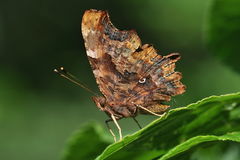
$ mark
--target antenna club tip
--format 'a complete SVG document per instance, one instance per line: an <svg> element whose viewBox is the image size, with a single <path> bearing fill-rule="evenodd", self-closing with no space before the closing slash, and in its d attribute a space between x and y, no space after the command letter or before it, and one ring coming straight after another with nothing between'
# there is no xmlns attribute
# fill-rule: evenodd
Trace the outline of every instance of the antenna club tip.
<svg viewBox="0 0 240 160"><path fill-rule="evenodd" d="M58 72L58 70L56 69L52 70L55 72Z"/></svg>
<svg viewBox="0 0 240 160"><path fill-rule="evenodd" d="M64 67L60 67L60 70L64 70Z"/></svg>

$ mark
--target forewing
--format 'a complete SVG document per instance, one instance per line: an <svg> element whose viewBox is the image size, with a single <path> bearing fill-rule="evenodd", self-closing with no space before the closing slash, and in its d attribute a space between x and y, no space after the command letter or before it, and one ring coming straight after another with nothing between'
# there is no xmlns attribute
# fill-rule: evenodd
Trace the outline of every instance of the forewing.
<svg viewBox="0 0 240 160"><path fill-rule="evenodd" d="M115 28L112 24L109 19L108 13L106 11L88 10L84 13L82 20L82 34L85 42L85 46L88 58L92 67L93 71L100 90L109 101L113 101L118 98L115 96L116 92L120 93L122 91L115 91L118 87L123 81L127 82L127 80L117 69L117 65L115 60L122 54L130 56L141 44L141 42L135 31L120 31Z"/></svg>

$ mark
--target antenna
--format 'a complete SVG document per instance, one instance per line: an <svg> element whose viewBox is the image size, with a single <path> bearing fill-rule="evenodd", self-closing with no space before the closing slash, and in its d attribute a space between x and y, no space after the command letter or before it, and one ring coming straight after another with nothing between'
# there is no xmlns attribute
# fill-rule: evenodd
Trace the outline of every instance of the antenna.
<svg viewBox="0 0 240 160"><path fill-rule="evenodd" d="M54 69L54 72L58 73L60 76L72 82L86 90L91 93L95 95L95 96L99 96L98 94L93 91L85 85L79 80L74 76L65 70L64 67L60 67L59 69Z"/></svg>

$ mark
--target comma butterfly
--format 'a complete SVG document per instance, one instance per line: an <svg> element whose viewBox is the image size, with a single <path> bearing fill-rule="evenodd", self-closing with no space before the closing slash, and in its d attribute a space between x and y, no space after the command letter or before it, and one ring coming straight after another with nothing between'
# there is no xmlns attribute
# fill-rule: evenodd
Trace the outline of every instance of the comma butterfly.
<svg viewBox="0 0 240 160"><path fill-rule="evenodd" d="M108 125L108 121L114 121L119 130L120 138L122 138L121 129L116 121L126 117L135 117L138 113L143 114L151 114L158 115L164 113L169 106L162 103L170 100L172 96L182 94L185 90L185 86L179 81L182 77L181 73L174 71L176 62L180 59L180 55L177 53L172 53L166 56L159 55L152 45L146 44L142 45L140 39L134 30L119 30L112 24L106 11L100 11L92 9L85 11L82 20L82 33L85 43L86 52L99 88L103 96L99 96L93 97L93 99L99 109L109 115L110 119L106 121ZM110 130L113 136L116 138L112 131Z"/></svg>
<svg viewBox="0 0 240 160"><path fill-rule="evenodd" d="M141 128L135 118L139 114L150 114L159 116L169 108L169 105L165 105L163 102L170 101L171 97L185 92L185 86L179 81L182 77L181 73L174 71L176 62L180 59L180 55L177 53L172 53L166 56L159 55L152 45L146 44L142 45L140 39L134 30L119 30L112 24L106 11L100 11L92 9L85 11L82 20L82 33L85 43L86 52L102 96L97 96L93 97L93 100L101 111L103 111L111 118L105 121L116 142L116 137L110 128L108 123L112 121L115 123L119 131L120 139L122 139L121 129L117 121L123 118L132 117ZM62 76L91 92L88 88L81 84L75 77L68 73L62 68L53 70Z"/></svg>

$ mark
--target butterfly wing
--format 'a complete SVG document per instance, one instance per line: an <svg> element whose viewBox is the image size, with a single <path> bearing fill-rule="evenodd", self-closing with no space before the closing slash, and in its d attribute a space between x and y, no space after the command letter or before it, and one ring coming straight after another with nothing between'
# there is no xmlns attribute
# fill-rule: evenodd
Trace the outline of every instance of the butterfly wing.
<svg viewBox="0 0 240 160"><path fill-rule="evenodd" d="M122 83L119 81L127 81L122 74L118 71L116 67L116 61L112 61L118 59L118 56L124 54L129 55L135 51L141 44L140 39L134 31L120 31L115 28L111 23L109 19L108 13L106 11L88 10L84 14L82 20L82 34L85 42L85 46L88 58L93 70L96 80L101 92L105 96L108 101L113 101L117 98L113 95L117 93L116 89ZM126 50L119 50L124 48Z"/></svg>
<svg viewBox="0 0 240 160"><path fill-rule="evenodd" d="M175 53L165 56L158 55L156 50L150 45L146 44L142 46L141 41L136 32L132 30L128 31L121 31L114 27L110 20L107 11L87 10L84 14L82 21L82 33L84 40L88 58L92 67L97 83L99 86L100 90L107 100L110 105L128 106L134 104L134 105L139 104L148 107L152 106L153 110L156 110L156 104L170 100L172 96L183 93L185 90L185 86L180 81L182 75L178 72L174 72L175 64L180 58L179 54Z"/></svg>

